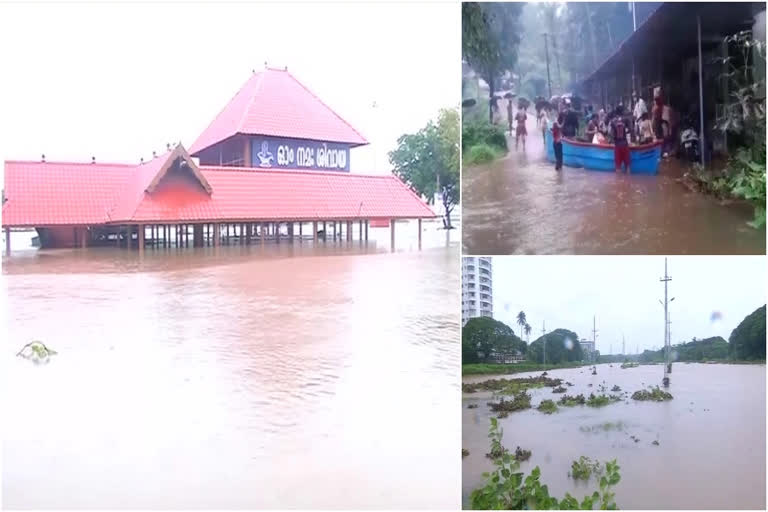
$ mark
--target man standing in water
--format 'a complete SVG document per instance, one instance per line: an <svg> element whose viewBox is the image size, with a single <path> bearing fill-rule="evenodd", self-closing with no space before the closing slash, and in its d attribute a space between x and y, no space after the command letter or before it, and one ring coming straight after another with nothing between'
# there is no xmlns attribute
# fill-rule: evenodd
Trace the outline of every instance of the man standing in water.
<svg viewBox="0 0 768 512"><path fill-rule="evenodd" d="M509 133L511 137L513 130L513 105L512 98L508 98L507 101L507 113Z"/></svg>
<svg viewBox="0 0 768 512"><path fill-rule="evenodd" d="M525 142L527 133L526 124L527 117L525 107L521 110L519 109L515 117L517 123L516 132L515 147L517 151L518 145L518 140L522 137L523 150L525 151Z"/></svg>
<svg viewBox="0 0 768 512"><path fill-rule="evenodd" d="M624 116L624 110L621 104L616 109L614 118L610 124L614 145L615 173L621 173L622 162L626 167L627 174L631 174L630 165L630 154L628 140L628 123Z"/></svg>
<svg viewBox="0 0 768 512"><path fill-rule="evenodd" d="M564 114L560 113L557 118L552 124L553 146L556 163L555 170L559 172L562 168L563 153L562 152L562 128L564 121Z"/></svg>

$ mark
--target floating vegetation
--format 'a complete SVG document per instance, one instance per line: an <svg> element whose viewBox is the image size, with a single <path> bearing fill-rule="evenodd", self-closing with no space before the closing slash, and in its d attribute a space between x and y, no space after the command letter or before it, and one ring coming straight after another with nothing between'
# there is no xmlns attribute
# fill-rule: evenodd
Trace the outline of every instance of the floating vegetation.
<svg viewBox="0 0 768 512"><path fill-rule="evenodd" d="M658 440L654 440L651 444L658 446L659 445L659 441Z"/></svg>
<svg viewBox="0 0 768 512"><path fill-rule="evenodd" d="M493 411L499 413L499 417L503 418L507 416L509 412L527 409L531 407L531 395L524 391L522 391L514 395L512 400L505 400L503 396L499 403L489 402L488 404Z"/></svg>
<svg viewBox="0 0 768 512"><path fill-rule="evenodd" d="M583 394L581 394L574 396L570 396L566 394L562 396L560 400L558 401L558 405L568 406L583 405L587 402Z"/></svg>
<svg viewBox="0 0 768 512"><path fill-rule="evenodd" d="M617 396L611 395L607 395L603 394L599 395L590 394L590 395L585 404L592 407L601 407L617 401L621 400L621 398Z"/></svg>
<svg viewBox="0 0 768 512"><path fill-rule="evenodd" d="M531 455L531 451L529 450L522 449L518 446L517 445L515 452L515 458L518 462L522 462L527 460L529 459Z"/></svg>
<svg viewBox="0 0 768 512"><path fill-rule="evenodd" d="M539 405L537 409L542 412L547 414L551 414L557 411L557 406L553 400L546 399L542 401Z"/></svg>
<svg viewBox="0 0 768 512"><path fill-rule="evenodd" d="M597 375L597 373L596 368L593 368L592 375Z"/></svg>
<svg viewBox="0 0 768 512"><path fill-rule="evenodd" d="M470 409L478 408L478 404L469 404L467 408Z"/></svg>
<svg viewBox="0 0 768 512"><path fill-rule="evenodd" d="M493 444L490 453L486 453L486 457L493 460L499 459L503 457L508 454L508 450L500 444Z"/></svg>
<svg viewBox="0 0 768 512"><path fill-rule="evenodd" d="M475 383L462 383L462 391L465 393L474 393L480 391L491 391L503 394L513 394L533 388L550 387L555 387L561 385L562 379L551 379L543 375L538 377L519 378L507 379L492 379Z"/></svg>
<svg viewBox="0 0 768 512"><path fill-rule="evenodd" d="M571 387L574 385L571 383L566 381L565 385Z"/></svg>
<svg viewBox="0 0 768 512"><path fill-rule="evenodd" d="M633 362L626 362L621 365L621 369L634 368L639 366L639 363Z"/></svg>
<svg viewBox="0 0 768 512"><path fill-rule="evenodd" d="M600 424L592 426L584 426L580 427L580 431L585 432L593 433L603 431L607 432L612 431L623 431L626 425L621 421L616 422L607 422Z"/></svg>
<svg viewBox="0 0 768 512"><path fill-rule="evenodd" d="M566 388L562 386L557 386L559 387L553 388L553 393L563 393L567 391L567 389Z"/></svg>
<svg viewBox="0 0 768 512"><path fill-rule="evenodd" d="M593 461L589 457L581 456L577 461L573 461L569 475L570 476L575 479L589 480L589 479L593 473L597 475L602 474L602 465L597 461Z"/></svg>
<svg viewBox="0 0 768 512"><path fill-rule="evenodd" d="M469 450L462 448L462 459L470 454Z"/></svg>
<svg viewBox="0 0 768 512"><path fill-rule="evenodd" d="M50 361L50 357L57 354L57 352L45 346L46 345L39 341L34 341L25 345L16 355L17 356L32 361L36 364L46 364Z"/></svg>
<svg viewBox="0 0 768 512"><path fill-rule="evenodd" d="M648 391L649 390L642 390L634 392L631 398L635 400L644 401L664 401L673 399L673 396L668 392L662 390L657 386Z"/></svg>
<svg viewBox="0 0 768 512"><path fill-rule="evenodd" d="M589 382L588 387L592 387L593 385L594 384L590 383Z"/></svg>
<svg viewBox="0 0 768 512"><path fill-rule="evenodd" d="M614 385L611 389L612 392L618 392L622 391L620 387L618 385Z"/></svg>

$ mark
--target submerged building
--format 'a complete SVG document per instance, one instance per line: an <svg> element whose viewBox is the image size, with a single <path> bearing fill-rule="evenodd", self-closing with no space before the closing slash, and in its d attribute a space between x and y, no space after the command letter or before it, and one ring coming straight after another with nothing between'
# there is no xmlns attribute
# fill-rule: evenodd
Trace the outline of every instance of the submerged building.
<svg viewBox="0 0 768 512"><path fill-rule="evenodd" d="M462 262L462 325L464 325L472 318L483 316L493 318L492 257L463 257Z"/></svg>
<svg viewBox="0 0 768 512"><path fill-rule="evenodd" d="M40 161L6 161L1 223L6 233L6 252L10 252L10 228L36 228L43 248L113 245L134 248L181 246L216 246L222 243L243 243L289 240L368 240L369 222L388 222L394 249L396 219L418 219L419 249L421 245L421 220L436 215L409 187L393 175L350 174L350 150L369 142L286 70L269 68L255 72L187 151L181 143L150 159L135 164L46 161L44 154Z"/></svg>

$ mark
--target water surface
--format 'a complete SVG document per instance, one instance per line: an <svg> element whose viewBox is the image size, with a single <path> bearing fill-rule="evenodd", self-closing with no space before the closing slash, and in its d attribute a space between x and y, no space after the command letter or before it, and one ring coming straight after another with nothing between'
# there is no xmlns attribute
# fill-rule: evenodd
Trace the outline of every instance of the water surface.
<svg viewBox="0 0 768 512"><path fill-rule="evenodd" d="M3 506L10 508L453 508L459 504L457 450L460 436L455 414L459 399L458 245L445 246L444 232L425 234L425 251L412 251L414 237L401 236L399 251L341 243L213 248L144 252L111 249L20 251L4 261L4 286L7 297L8 334L3 349L5 403L3 425ZM36 366L14 355L21 345L38 338L59 352L47 366Z"/></svg>
<svg viewBox="0 0 768 512"><path fill-rule="evenodd" d="M571 461L583 455L602 461L617 459L622 480L614 487L616 504L622 509L766 509L766 452L765 365L720 365L676 363L673 367L670 390L675 398L666 402L637 402L630 398L601 408L583 406L563 407L550 416L533 409L513 413L498 422L504 431L503 445L512 450L518 445L533 452L531 458L520 466L527 475L536 466L541 467L541 481L549 486L550 494L561 499L568 492L580 499L598 487L594 479L587 486L568 477ZM468 506L471 490L484 484L481 473L490 469L493 463L484 455L490 451L488 437L491 393L464 394L462 409L463 445L471 454L463 459L463 503ZM605 364L597 366L597 375L593 376L588 368L552 370L549 376L571 382L574 386L568 388L568 395L593 392L604 381L608 391L615 383L630 394L648 385L660 383L663 371L660 365L624 369ZM561 395L552 393L550 388L531 389L533 408L546 398L558 400ZM601 428L606 422L620 426L611 430ZM540 373L527 373L511 377L524 377ZM466 407L473 403L480 405L475 410ZM464 381L486 380L485 376Z"/></svg>

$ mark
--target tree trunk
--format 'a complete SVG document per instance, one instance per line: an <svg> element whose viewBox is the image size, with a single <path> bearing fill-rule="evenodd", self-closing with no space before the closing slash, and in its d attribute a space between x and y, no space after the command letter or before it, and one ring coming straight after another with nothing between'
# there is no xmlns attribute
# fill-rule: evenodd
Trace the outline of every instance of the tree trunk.
<svg viewBox="0 0 768 512"><path fill-rule="evenodd" d="M493 100L495 91L494 86L492 75L493 74L489 73L488 81L489 89L489 121L492 126L494 119L494 107L493 109L494 104Z"/></svg>
<svg viewBox="0 0 768 512"><path fill-rule="evenodd" d="M450 216L451 212L449 205L444 195L443 203L445 211L445 216L443 221L444 223L444 227L447 229L452 229L451 220Z"/></svg>
<svg viewBox="0 0 768 512"><path fill-rule="evenodd" d="M585 2L584 4L586 11L586 17L587 17L590 40L592 52L593 70L596 70L597 66L597 59L595 41L594 32L589 5L590 4Z"/></svg>

